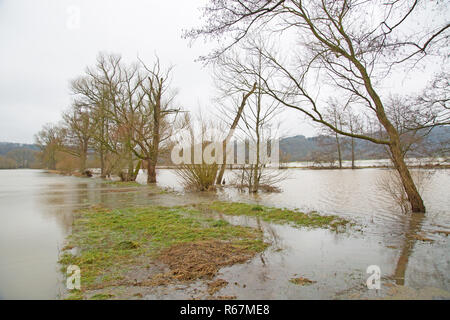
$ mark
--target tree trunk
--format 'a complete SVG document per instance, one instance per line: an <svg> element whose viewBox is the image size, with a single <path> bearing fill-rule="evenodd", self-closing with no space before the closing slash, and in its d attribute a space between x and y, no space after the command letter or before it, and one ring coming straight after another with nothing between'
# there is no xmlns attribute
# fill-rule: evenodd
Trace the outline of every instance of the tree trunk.
<svg viewBox="0 0 450 320"><path fill-rule="evenodd" d="M217 177L216 182L218 185L222 184L223 176L225 171L226 165L226 151L227 145L232 137L233 133L237 126L240 119L247 100L254 92L256 88L257 83L255 82L252 88L247 94L243 95L243 98L239 107L235 118L230 128L229 132L227 136L223 141L223 163L220 168L220 170Z"/></svg>
<svg viewBox="0 0 450 320"><path fill-rule="evenodd" d="M150 159L147 159L147 183L156 183L156 165L154 161Z"/></svg>
<svg viewBox="0 0 450 320"><path fill-rule="evenodd" d="M84 173L86 169L87 156L87 152L88 146L87 148L87 143L83 145L80 155L80 173L82 174Z"/></svg>
<svg viewBox="0 0 450 320"><path fill-rule="evenodd" d="M260 169L261 171L260 162L260 144L261 140L260 133L261 121L260 117L261 111L261 101L262 97L261 92L261 83L258 83L257 105L256 120L255 124L256 144L256 163L253 174L254 174L253 181L253 188L252 192L257 193L259 189L260 175Z"/></svg>
<svg viewBox="0 0 450 320"><path fill-rule="evenodd" d="M417 189L404 160L404 156L401 149L400 138L397 129L392 124L386 115L381 99L375 91L371 83L370 78L365 68L360 62L353 58L353 62L359 70L363 78L366 89L375 104L377 117L388 133L390 139L389 147L394 165L399 174L406 194L411 205L412 212L419 213L425 213L426 210L422 199Z"/></svg>
<svg viewBox="0 0 450 320"><path fill-rule="evenodd" d="M51 149L49 157L48 168L51 170L56 170L56 152L52 150Z"/></svg>
<svg viewBox="0 0 450 320"><path fill-rule="evenodd" d="M398 141L392 141L389 147L391 152L392 158L395 168L398 172L400 176L404 189L404 190L407 195L409 203L410 201L412 211L416 213L425 213L426 211L423 201L419 193L411 176L410 172L405 163L403 155L400 148L399 139L395 139Z"/></svg>
<svg viewBox="0 0 450 320"><path fill-rule="evenodd" d="M101 145L99 154L100 156L100 162L101 178L105 178L106 177L105 168L105 161L103 148Z"/></svg>
<svg viewBox="0 0 450 320"><path fill-rule="evenodd" d="M341 170L342 168L342 159L341 148L339 138L337 132L336 134L336 139L338 155L339 167Z"/></svg>
<svg viewBox="0 0 450 320"><path fill-rule="evenodd" d="M53 159L51 159L49 165L49 170L56 170L56 161Z"/></svg>
<svg viewBox="0 0 450 320"><path fill-rule="evenodd" d="M355 169L355 160L354 145L354 139L352 136L351 141L351 149L352 165L352 169Z"/></svg>
<svg viewBox="0 0 450 320"><path fill-rule="evenodd" d="M123 178L121 178L125 181L134 181L136 180L136 176L134 174L135 169L134 167L134 163L131 151L128 156L128 168L126 174L124 171L123 174Z"/></svg>

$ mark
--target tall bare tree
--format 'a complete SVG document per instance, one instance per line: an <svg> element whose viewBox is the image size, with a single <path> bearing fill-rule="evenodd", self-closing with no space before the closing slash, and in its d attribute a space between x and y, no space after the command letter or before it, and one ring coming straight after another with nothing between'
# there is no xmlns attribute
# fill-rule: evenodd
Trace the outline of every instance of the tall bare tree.
<svg viewBox="0 0 450 320"><path fill-rule="evenodd" d="M51 124L46 124L35 136L35 143L39 146L40 150L40 157L42 162L47 169L54 170L56 169L57 159L57 153L61 148L63 140L62 130L61 127Z"/></svg>
<svg viewBox="0 0 450 320"><path fill-rule="evenodd" d="M98 129L92 137L96 140L101 151L101 161L104 162L104 157L107 152L113 155L110 159L114 162L110 167L117 169L122 180L129 181L135 181L141 161L137 161L134 151L136 144L133 139L134 131L133 131L136 114L143 97L139 92L143 79L140 75L138 64L126 65L121 62L121 56L100 54L94 68L87 68L86 75L74 80L71 85L71 89L75 97L75 104L89 109L94 118Z"/></svg>
<svg viewBox="0 0 450 320"><path fill-rule="evenodd" d="M445 19L433 19L428 15L420 15L430 9L446 10L449 4L444 1L389 1L345 0L341 1L327 0L282 0L276 1L254 0L223 0L210 2L204 9L205 22L204 26L186 33L187 37L195 38L201 36L216 37L230 36L231 42L213 52L209 58L216 58L255 30L259 32L269 31L278 36L284 31L292 31L297 38L301 52L294 50L296 55L289 60L279 55L259 47L250 48L249 52L262 53L278 72L278 76L265 82L265 90L285 106L300 111L313 121L328 127L339 134L370 141L388 147L395 167L398 172L413 212L425 212L425 206L404 160L399 133L386 113L385 101L381 92L382 81L391 75L404 69L413 70L428 60L438 63L444 62L449 42L449 22ZM356 134L341 130L324 118L323 111L323 99L318 99L317 81L311 86L314 79L320 79L337 90L343 99L352 100L352 105L365 110L373 116L383 129L386 137L376 138L368 134ZM440 107L430 115L424 111L433 126L445 123L440 120L448 109ZM410 23L419 21L418 27Z"/></svg>
<svg viewBox="0 0 450 320"><path fill-rule="evenodd" d="M274 121L279 112L279 103L271 97L264 91L262 78L267 79L271 77L271 69L262 55L254 56L242 56L238 50L232 50L218 58L215 65L215 77L217 81L217 85L221 93L222 101L227 100L237 94L244 95L238 108L235 99L231 99L231 103L225 105L221 113L226 122L232 121L230 134L238 128L243 137L241 144L248 140L255 150L248 150L255 155L248 167L244 166L241 182L245 181L250 193L257 193L263 180L269 181L263 178L268 159L263 159L267 152L267 147L274 131ZM255 43L263 43L262 39L256 37L248 40L245 45L251 45ZM218 177L217 183L221 182L224 169L224 165Z"/></svg>
<svg viewBox="0 0 450 320"><path fill-rule="evenodd" d="M146 73L143 80L140 85L142 98L137 109L137 120L133 126L134 131L133 140L138 146L134 151L137 157L147 162L147 183L156 183L156 168L160 151L161 145L168 141L173 134L176 115L180 112L180 108L174 108L173 103L175 96L175 92L170 90L170 80L172 68L162 69L158 57L151 68L147 66L141 61L141 65L145 69Z"/></svg>
<svg viewBox="0 0 450 320"><path fill-rule="evenodd" d="M86 170L86 165L89 148L92 140L93 126L92 118L90 112L86 109L80 106L73 105L69 110L63 113L63 118L66 131L65 138L63 143L64 147L62 150L75 156L80 159L79 168L80 173L84 174Z"/></svg>

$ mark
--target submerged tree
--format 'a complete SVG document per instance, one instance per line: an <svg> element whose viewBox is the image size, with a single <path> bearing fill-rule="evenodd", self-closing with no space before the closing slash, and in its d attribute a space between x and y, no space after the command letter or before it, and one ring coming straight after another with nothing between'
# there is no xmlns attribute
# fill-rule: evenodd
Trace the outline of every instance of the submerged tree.
<svg viewBox="0 0 450 320"><path fill-rule="evenodd" d="M225 122L230 123L230 134L234 134L235 138L241 137L239 142L249 148L248 165L241 165L242 171L239 175L239 186L248 188L250 193L257 193L261 186L269 187L273 179L269 179L270 174L266 167L268 163L268 148L276 130L275 121L279 113L279 103L267 94L263 87L264 79L270 78L272 71L266 60L262 55L254 56L242 56L238 50L231 50L217 59L215 65L215 77L220 94L219 100L222 106L221 117ZM251 46L255 43L264 43L262 39L254 37L248 40L244 46ZM217 183L221 183L225 166L222 165L221 172L218 176ZM242 100L237 98L242 94ZM226 143L222 146L226 149ZM229 135L226 140L230 139Z"/></svg>
<svg viewBox="0 0 450 320"><path fill-rule="evenodd" d="M172 68L162 70L158 57L151 68L150 68L141 61L141 63L146 72L143 76L145 79L140 84L142 98L137 106L136 120L133 126L134 133L132 138L139 148L133 149L137 157L147 162L147 183L156 183L156 167L160 153L161 146L169 140L174 132L176 116L181 110L172 106L176 93L170 90L170 80Z"/></svg>
<svg viewBox="0 0 450 320"><path fill-rule="evenodd" d="M40 152L39 156L43 164L47 169L54 170L56 169L57 159L57 152L61 149L63 140L63 136L61 127L51 124L46 124L35 136L35 141L39 148L40 148Z"/></svg>
<svg viewBox="0 0 450 320"><path fill-rule="evenodd" d="M284 32L290 32L298 39L295 54L270 52L267 48L255 46L247 49L247 54L262 55L269 61L277 74L264 82L266 92L283 105L301 112L315 122L321 124L342 135L365 140L387 146L413 212L425 212L425 206L405 162L399 133L386 111L386 101L383 96L382 83L395 73L420 67L426 60L441 63L445 61L449 39L448 32L450 25L445 19L430 19L429 15L419 16L428 10L445 10L448 4L444 2L404 1L320 0L282 0L278 1L252 0L223 0L210 2L204 10L206 21L203 27L186 33L187 37L195 38L200 36L215 37L231 36L231 43L214 51L209 58L217 58L253 31L265 32L281 37ZM342 130L324 117L324 100L317 85L319 80L326 87L332 88L334 96L338 93L344 107L349 100L354 108L372 116L384 131L384 137L378 138L370 134L356 133ZM432 106L432 113L426 107L416 105L425 116L416 126L434 126L448 123L448 104ZM411 22L420 22L414 26Z"/></svg>
<svg viewBox="0 0 450 320"><path fill-rule="evenodd" d="M93 133L96 147L100 154L102 170L102 175L105 175L105 160L110 161L108 174L116 170L123 181L134 181L141 164L137 163L133 151L135 145L132 138L135 106L132 94L136 92L141 83L136 83L137 67L133 66L128 67L121 62L121 56L99 54L95 68L87 68L85 75L78 78L71 83L71 90L74 95L74 100L77 105L88 109L93 118L96 129Z"/></svg>
<svg viewBox="0 0 450 320"><path fill-rule="evenodd" d="M91 132L93 144L100 157L102 177L116 171L123 181L134 181L144 160L147 164L147 183L156 182L156 168L160 148L171 135L175 120L172 116L180 111L172 108L174 94L170 89L170 77L171 69L162 70L158 58L151 68L147 67L142 61L128 65L122 62L120 56L99 54L95 67L87 69L85 75L72 82L71 90L74 95L74 103L81 110L87 110L92 126L96 129ZM77 118L82 114L77 111Z"/></svg>
<svg viewBox="0 0 450 320"><path fill-rule="evenodd" d="M65 128L65 132L63 146L62 150L79 158L79 173L84 174L86 170L88 151L92 141L93 127L93 123L91 115L89 111L80 106L73 105L69 110L63 113L63 117Z"/></svg>

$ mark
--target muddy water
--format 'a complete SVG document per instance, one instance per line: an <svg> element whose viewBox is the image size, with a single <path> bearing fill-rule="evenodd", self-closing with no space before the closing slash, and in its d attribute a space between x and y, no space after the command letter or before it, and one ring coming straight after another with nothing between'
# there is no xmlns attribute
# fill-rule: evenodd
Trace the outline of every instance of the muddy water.
<svg viewBox="0 0 450 320"><path fill-rule="evenodd" d="M72 215L75 210L95 203L113 207L150 204L171 205L218 199L230 199L244 201L337 214L353 220L364 227L362 232L353 231L337 234L324 230L306 230L266 223L249 218L235 217L223 217L232 223L252 225L263 229L266 237L273 245L265 252L248 263L222 269L218 276L228 281L229 285L221 290L217 295L234 295L238 298L298 299L317 298L371 298L385 295L391 289L387 285L392 283L413 288L407 293L406 298L416 297L425 292L425 297L446 297L443 290L450 291L450 245L445 234L435 231L450 231L450 171L438 170L424 190L424 196L428 211L426 215L414 216L405 215L395 208L390 200L375 188L374 183L387 171L379 169L347 170L315 170L287 169L287 178L280 185L284 192L253 197L226 188L216 194L191 194L178 197L150 188L120 188L106 184L102 180L59 176L36 170L0 170L0 298L57 299L64 287L57 264L58 255L64 239L71 231ZM382 290L370 291L365 287L366 269L370 265L380 265L382 276ZM172 170L159 170L159 185L181 190ZM182 291L165 290L150 293L146 298L191 298ZM316 281L312 286L300 287L290 283L288 279L299 276ZM435 241L425 242L415 239L418 234ZM141 174L138 181L145 181L145 175Z"/></svg>
<svg viewBox="0 0 450 320"><path fill-rule="evenodd" d="M76 210L95 203L113 207L154 203L164 205L174 204L174 198L149 188L118 188L104 183L99 179L68 177L47 173L37 170L0 170L0 299L53 299L58 297L63 289L62 277L57 262L59 253L64 244L64 239L70 232L73 219L72 213Z"/></svg>
<svg viewBox="0 0 450 320"><path fill-rule="evenodd" d="M285 178L279 185L283 192L253 196L226 188L218 193L218 198L257 203L272 206L285 207L338 215L351 220L363 227L363 233L351 231L341 234L337 234L324 230L306 230L266 223L250 218L226 218L232 223L257 226L263 229L268 240L273 243L272 247L249 263L222 269L218 276L231 283L217 294L234 295L243 299L259 298L263 299L354 298L398 297L409 298L450 298L450 244L446 232L450 232L450 170L436 170L423 187L423 195L428 211L425 215L405 215L390 198L377 187L379 181L390 172L386 169L337 170L315 170L287 169ZM381 268L382 290L368 290L365 284L368 277L366 270L369 265L377 265ZM177 188L178 184L176 175L170 170L160 170L160 185ZM287 280L299 276L318 281L313 286L301 287L292 284ZM407 293L402 296L392 284L408 288ZM226 179L232 180L230 173ZM421 237L428 241L417 240Z"/></svg>

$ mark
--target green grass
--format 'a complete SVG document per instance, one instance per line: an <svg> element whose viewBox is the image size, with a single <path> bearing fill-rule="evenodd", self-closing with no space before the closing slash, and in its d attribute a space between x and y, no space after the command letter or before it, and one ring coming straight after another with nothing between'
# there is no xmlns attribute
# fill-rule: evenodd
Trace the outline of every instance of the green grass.
<svg viewBox="0 0 450 320"><path fill-rule="evenodd" d="M68 297L65 298L65 300L82 300L83 298L83 293L79 290L73 290Z"/></svg>
<svg viewBox="0 0 450 320"><path fill-rule="evenodd" d="M157 258L164 249L179 244L213 240L226 241L248 252L262 252L269 245L263 241L262 231L255 228L231 225L227 221L215 218L205 212L217 212L229 215L258 217L265 221L279 223L286 223L298 227L324 228L339 231L340 227L351 223L345 219L330 215L325 216L314 213L307 214L298 211L243 203L221 202L214 202L188 206L166 207L153 206L118 209L109 209L101 207L92 207L78 212L74 221L72 233L68 238L65 248L78 248L78 255L73 255L65 249L60 257L60 263L64 273L68 265L78 265L81 270L81 291L72 291L68 299L85 299L88 291L108 287L117 287L127 283L127 273L135 268L145 268L153 260ZM112 297L102 293L97 296L92 296L91 299L108 299Z"/></svg>
<svg viewBox="0 0 450 320"><path fill-rule="evenodd" d="M150 207L113 210L100 207L96 207L80 211L75 219L72 234L68 239L67 248L76 247L80 249L80 253L75 256L66 251L59 257L63 272L68 265L78 265L81 270L81 280L82 290L71 295L69 299L81 299L84 291L107 286L120 285L127 271L134 266L142 266L145 262L158 257L158 253L163 249L175 244L209 240L220 240L227 241L253 252L263 251L268 245L263 242L261 231L253 228L231 225L225 221L209 218L202 214L198 209L183 207Z"/></svg>
<svg viewBox="0 0 450 320"><path fill-rule="evenodd" d="M283 224L288 223L300 227L324 228L333 230L337 230L340 226L344 226L348 224L352 225L353 224L349 221L334 215L320 215L314 212L308 214L295 210L284 209L244 203L228 202L213 202L202 206L208 210L212 210L218 212L228 215L239 216L247 216L258 217L265 221Z"/></svg>
<svg viewBox="0 0 450 320"><path fill-rule="evenodd" d="M89 299L94 300L107 300L112 298L115 296L112 294L96 294L94 295Z"/></svg>

